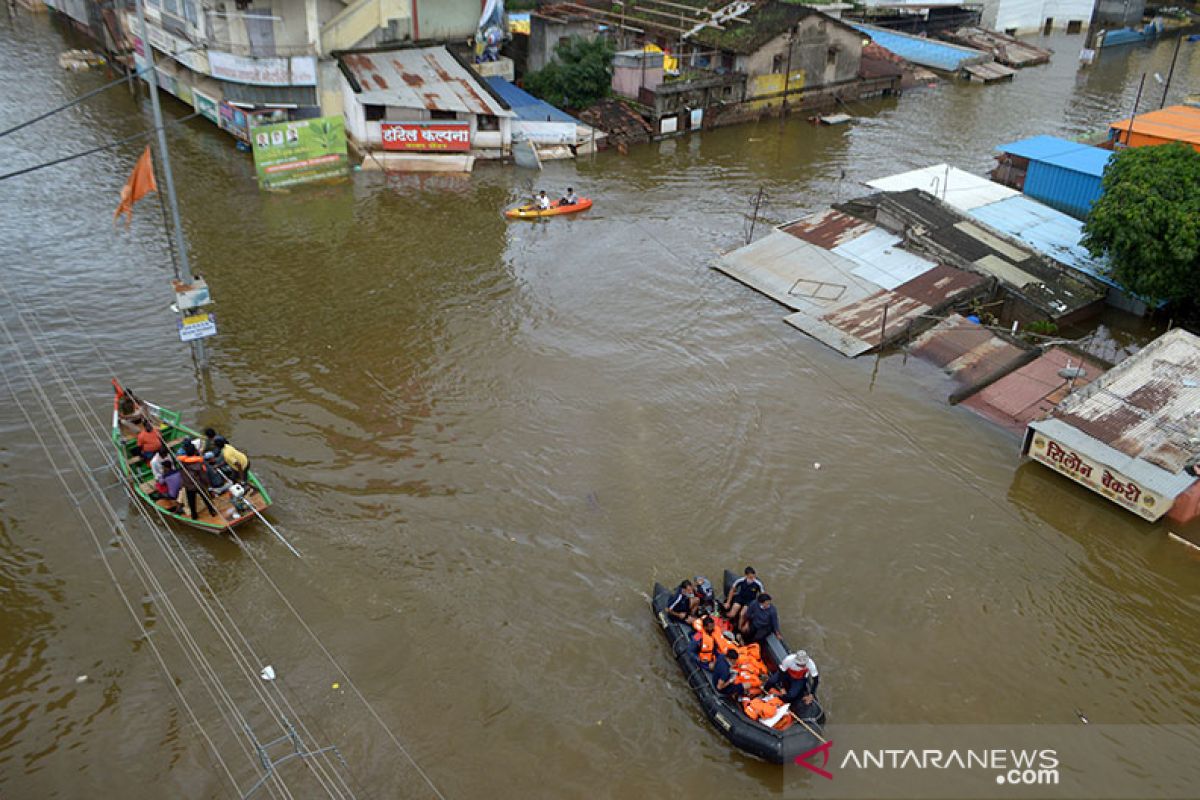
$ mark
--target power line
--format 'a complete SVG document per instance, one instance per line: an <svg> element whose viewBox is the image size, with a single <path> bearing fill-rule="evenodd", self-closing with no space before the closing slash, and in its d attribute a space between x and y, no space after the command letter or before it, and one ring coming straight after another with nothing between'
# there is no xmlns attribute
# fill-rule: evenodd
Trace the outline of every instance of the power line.
<svg viewBox="0 0 1200 800"><path fill-rule="evenodd" d="M160 127L156 126L147 130L113 142L85 151L0 175L0 181L16 177L114 148L151 135L170 126L178 125L199 116L201 112L196 112L176 119Z"/></svg>

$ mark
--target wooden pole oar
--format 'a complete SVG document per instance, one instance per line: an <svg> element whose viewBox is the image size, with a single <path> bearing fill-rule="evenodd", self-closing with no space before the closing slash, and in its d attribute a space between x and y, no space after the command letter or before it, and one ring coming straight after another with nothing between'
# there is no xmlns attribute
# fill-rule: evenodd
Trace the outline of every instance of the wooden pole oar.
<svg viewBox="0 0 1200 800"><path fill-rule="evenodd" d="M251 511L297 558L302 558L301 553L292 545L283 536L274 526L270 524L262 514L254 507L253 502L248 500Z"/></svg>

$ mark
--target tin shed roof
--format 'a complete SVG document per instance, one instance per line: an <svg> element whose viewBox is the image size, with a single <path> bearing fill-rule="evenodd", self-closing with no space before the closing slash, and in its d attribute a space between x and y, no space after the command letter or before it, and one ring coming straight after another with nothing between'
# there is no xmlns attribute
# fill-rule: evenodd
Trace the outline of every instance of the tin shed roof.
<svg viewBox="0 0 1200 800"><path fill-rule="evenodd" d="M1021 194L1010 188L945 164L939 164L870 181L866 185L881 191L897 192L913 189L920 189L930 193L952 206L964 211Z"/></svg>
<svg viewBox="0 0 1200 800"><path fill-rule="evenodd" d="M1138 115L1132 122L1135 133L1147 136L1200 145L1200 108L1182 105L1177 105ZM1125 131L1130 128L1131 120L1125 119L1110 124L1110 129L1116 131Z"/></svg>
<svg viewBox="0 0 1200 800"><path fill-rule="evenodd" d="M510 117L515 116L504 102L493 96L480 79L455 58L444 46L343 53L338 57L343 73L349 80L360 102L364 104Z"/></svg>
<svg viewBox="0 0 1200 800"><path fill-rule="evenodd" d="M1041 135L1002 145L996 150L1012 155L1061 167L1069 170L1099 177L1103 176L1103 171L1114 152L1052 136Z"/></svg>
<svg viewBox="0 0 1200 800"><path fill-rule="evenodd" d="M1200 456L1200 338L1179 328L1160 337L1082 389L1071 394L1055 409L1050 419L1030 425L1057 439L1061 438L1045 427L1049 422L1068 429L1076 436L1072 441L1081 452L1115 468L1158 493L1173 497L1197 479L1182 470ZM1121 454L1121 463L1112 463L1112 452Z"/></svg>
<svg viewBox="0 0 1200 800"><path fill-rule="evenodd" d="M956 72L964 66L992 61L992 56L981 51L926 38L914 36L900 32L868 25L853 24L854 28L867 35L876 43L890 51L915 64L948 72Z"/></svg>

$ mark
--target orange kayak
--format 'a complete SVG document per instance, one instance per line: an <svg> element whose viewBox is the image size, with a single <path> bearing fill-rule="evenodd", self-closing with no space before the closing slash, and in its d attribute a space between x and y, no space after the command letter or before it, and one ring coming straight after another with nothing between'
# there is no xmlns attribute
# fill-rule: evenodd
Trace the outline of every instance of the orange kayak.
<svg viewBox="0 0 1200 800"><path fill-rule="evenodd" d="M510 209L505 212L505 216L511 219L531 219L576 213L590 208L593 204L591 198L580 198L577 202L571 205L562 206L556 205L546 210L538 210L527 207L522 207Z"/></svg>

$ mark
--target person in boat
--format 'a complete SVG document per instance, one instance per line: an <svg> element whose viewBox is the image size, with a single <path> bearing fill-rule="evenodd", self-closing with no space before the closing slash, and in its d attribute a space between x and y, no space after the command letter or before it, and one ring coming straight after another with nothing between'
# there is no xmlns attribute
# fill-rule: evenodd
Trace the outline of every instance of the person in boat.
<svg viewBox="0 0 1200 800"><path fill-rule="evenodd" d="M213 450L206 450L203 455L206 473L211 493L215 495L219 495L227 491L233 483L222 468L225 463L223 459L219 459L218 455Z"/></svg>
<svg viewBox="0 0 1200 800"><path fill-rule="evenodd" d="M804 650L800 650L785 657L779 666L779 670L770 676L763 684L764 691L776 690L786 703L793 704L799 702L805 705L812 705L819 681L819 675L815 663Z"/></svg>
<svg viewBox="0 0 1200 800"><path fill-rule="evenodd" d="M697 609L697 613L707 615L714 614L716 610L715 592L711 583L705 576L694 576L693 583L698 600Z"/></svg>
<svg viewBox="0 0 1200 800"><path fill-rule="evenodd" d="M568 187L566 195L560 198L558 205L560 206L571 206L577 204L579 200L572 187Z"/></svg>
<svg viewBox="0 0 1200 800"><path fill-rule="evenodd" d="M215 441L219 434L211 427L204 428L203 452L216 451Z"/></svg>
<svg viewBox="0 0 1200 800"><path fill-rule="evenodd" d="M156 482L154 491L150 493L150 498L155 501L168 500L168 505L164 508L173 513L181 513L183 509L182 503L183 487L183 474L175 464L169 461L165 464L163 474Z"/></svg>
<svg viewBox="0 0 1200 800"><path fill-rule="evenodd" d="M182 447L183 453L177 457L183 470L183 487L191 519L197 520L197 500L209 487L204 461L191 440L185 440Z"/></svg>
<svg viewBox="0 0 1200 800"><path fill-rule="evenodd" d="M780 636L778 613L772 602L771 595L761 592L756 599L749 607L744 616L741 631L744 640L748 643L755 643L760 642L772 634Z"/></svg>
<svg viewBox="0 0 1200 800"><path fill-rule="evenodd" d="M222 436L216 436L213 441L214 451L225 463L228 467L233 480L238 483L244 483L249 470L249 459L245 454L235 448Z"/></svg>
<svg viewBox="0 0 1200 800"><path fill-rule="evenodd" d="M736 579L731 586L725 601L727 617L739 630L743 627L743 623L746 611L765 588L757 576L753 567L746 566L743 577Z"/></svg>
<svg viewBox="0 0 1200 800"><path fill-rule="evenodd" d="M165 446L161 433L154 428L149 421L143 421L142 430L137 437L137 446L142 458L146 463L150 463L157 453Z"/></svg>
<svg viewBox="0 0 1200 800"><path fill-rule="evenodd" d="M758 645L749 645L743 648L735 648L725 654L736 674L736 680L741 685L743 693L752 696L761 695L763 683L767 675L767 671L758 654Z"/></svg>
<svg viewBox="0 0 1200 800"><path fill-rule="evenodd" d="M122 392L118 404L118 416L120 421L133 427L140 430L146 419L145 413L132 394L128 389Z"/></svg>
<svg viewBox="0 0 1200 800"><path fill-rule="evenodd" d="M695 611L699 602L692 582L688 580L683 580L667 605L667 613L677 621L686 624L691 624L696 620Z"/></svg>
<svg viewBox="0 0 1200 800"><path fill-rule="evenodd" d="M167 467L172 464L171 454L168 448L164 444L150 461L150 466L153 477L156 482L162 479Z"/></svg>
<svg viewBox="0 0 1200 800"><path fill-rule="evenodd" d="M709 665L713 663L716 654L723 653L732 648L734 644L727 639L717 629L713 616L707 615L693 624L697 631L692 638L692 648L693 652L702 664Z"/></svg>
<svg viewBox="0 0 1200 800"><path fill-rule="evenodd" d="M535 203L534 203L536 210L543 211L551 209L551 202L545 191L541 190L535 198Z"/></svg>
<svg viewBox="0 0 1200 800"><path fill-rule="evenodd" d="M741 697L745 690L739 680L739 676L735 666L738 655L737 650L731 648L725 654L719 651L715 653L711 668L713 683L720 694L735 699Z"/></svg>

